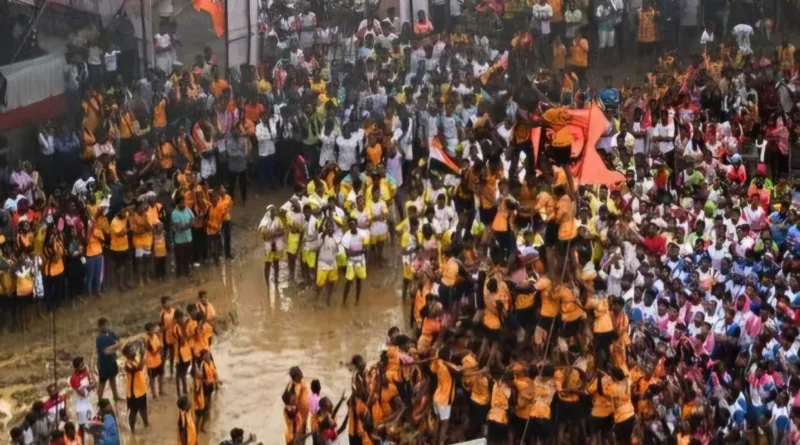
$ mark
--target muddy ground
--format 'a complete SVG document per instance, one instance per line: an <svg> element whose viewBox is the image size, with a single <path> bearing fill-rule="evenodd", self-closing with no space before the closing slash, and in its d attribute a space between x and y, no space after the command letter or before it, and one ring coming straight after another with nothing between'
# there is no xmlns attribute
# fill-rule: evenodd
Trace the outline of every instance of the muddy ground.
<svg viewBox="0 0 800 445"><path fill-rule="evenodd" d="M250 200L245 207L234 207L232 243L236 258L219 266L201 266L193 279L176 279L135 289L124 293L106 292L101 299L91 299L56 312L55 361L59 387L67 389L72 357L79 355L93 361L97 319L104 316L111 321L113 330L122 338L141 333L145 323L158 321L159 297L171 294L179 307L195 300L199 290L207 290L218 313L218 337L212 349L223 384L222 389L214 396L208 432L200 437L200 444L218 444L234 426L255 433L265 445L280 443L284 429L280 396L289 379L287 374L290 366L300 366L309 382L315 378L321 381L324 395L335 401L348 388L350 376L345 364L353 354L363 354L369 362L376 360L389 327L403 325L403 310L398 291L401 275L401 267L370 268L359 305L355 306L352 291L346 307L341 302L343 276L335 289L332 307L316 301L313 293L295 289L297 280L289 280L284 263L279 287L268 292L263 277L263 246L255 229L267 204L280 204L289 196L286 191ZM52 319L46 318L35 322L28 333L0 334L0 437L6 438L8 429L17 424L33 401L46 397L46 386L53 382L54 344ZM134 436L128 435L126 422L120 422L125 444L167 444L175 441L177 412L174 380L166 380L167 395L154 401L148 396L151 425ZM126 407L124 401L116 406L120 419L125 418ZM125 377L119 376L118 384L121 389ZM397 266L400 259L388 254Z"/></svg>

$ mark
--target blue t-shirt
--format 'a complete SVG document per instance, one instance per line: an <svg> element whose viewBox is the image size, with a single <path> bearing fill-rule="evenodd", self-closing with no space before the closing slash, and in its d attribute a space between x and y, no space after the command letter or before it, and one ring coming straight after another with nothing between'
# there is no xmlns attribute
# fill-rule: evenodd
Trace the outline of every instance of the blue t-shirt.
<svg viewBox="0 0 800 445"><path fill-rule="evenodd" d="M194 217L192 210L187 207L182 210L175 208L172 213L171 219L173 224L183 224L181 225L189 224ZM191 229L189 228L185 230L176 230L174 233L174 241L176 244L180 244L192 242L192 238Z"/></svg>
<svg viewBox="0 0 800 445"><path fill-rule="evenodd" d="M103 418L103 427L101 439L98 445L119 445L120 443L116 419L113 415L109 414L105 414Z"/></svg>
<svg viewBox="0 0 800 445"><path fill-rule="evenodd" d="M725 330L725 335L729 337L737 338L740 337L741 333L741 329L739 325L735 322L734 322L729 325L726 325Z"/></svg>
<svg viewBox="0 0 800 445"><path fill-rule="evenodd" d="M794 254L800 254L800 228L797 227L797 225L794 225L788 229L786 241L789 242L791 247Z"/></svg>
<svg viewBox="0 0 800 445"><path fill-rule="evenodd" d="M104 333L99 334L96 339L96 343L98 362L98 372L101 374L112 373L117 370L116 353L106 354L104 350L118 342L118 337L113 332L109 331Z"/></svg>
<svg viewBox="0 0 800 445"><path fill-rule="evenodd" d="M785 222L787 215L782 215L778 212L773 212L768 218L771 225L770 228L773 240L776 244L781 245L786 240L788 233L789 227L783 226L784 221Z"/></svg>

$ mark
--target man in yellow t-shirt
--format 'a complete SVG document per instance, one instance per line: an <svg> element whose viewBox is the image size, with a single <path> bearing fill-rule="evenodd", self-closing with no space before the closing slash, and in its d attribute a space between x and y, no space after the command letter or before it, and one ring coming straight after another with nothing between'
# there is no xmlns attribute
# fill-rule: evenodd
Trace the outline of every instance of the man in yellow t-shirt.
<svg viewBox="0 0 800 445"><path fill-rule="evenodd" d="M785 35L782 40L782 44L776 47L776 59L780 65L780 69L783 71L787 71L792 72L794 69L794 61L795 47L789 43L787 38Z"/></svg>
<svg viewBox="0 0 800 445"><path fill-rule="evenodd" d="M534 332L534 344L537 349L544 349L546 342L550 341L550 337L556 317L560 315L560 303L557 296L554 292L553 285L550 278L542 277L533 285L538 292L541 305L539 312L539 321Z"/></svg>
<svg viewBox="0 0 800 445"><path fill-rule="evenodd" d="M134 212L129 216L129 225L132 232L132 237L135 261L138 268L140 286L149 283L149 273L152 256L153 234L153 227L147 213L148 205L144 202L140 202Z"/></svg>
<svg viewBox="0 0 800 445"><path fill-rule="evenodd" d="M632 383L621 368L615 366L610 369L610 377L603 377L610 380L608 395L611 399L614 410L613 418L614 422L613 432L616 435L617 443L625 445L630 444L635 422L635 410L632 401Z"/></svg>
<svg viewBox="0 0 800 445"><path fill-rule="evenodd" d="M228 210L226 205L219 197L217 193L209 193L210 205L205 228L206 232L209 254L217 264L222 253L222 242L220 233L225 216Z"/></svg>
<svg viewBox="0 0 800 445"><path fill-rule="evenodd" d="M89 292L96 296L100 296L100 290L102 282L103 249L109 230L109 223L104 213L104 209L99 207L89 222L86 252L86 285Z"/></svg>
<svg viewBox="0 0 800 445"><path fill-rule="evenodd" d="M577 73L579 78L585 78L585 73L588 67L588 58L589 46L588 41L584 38L579 30L575 30L575 35L572 41L572 46L570 52L570 56L569 63L574 71Z"/></svg>
<svg viewBox="0 0 800 445"><path fill-rule="evenodd" d="M448 350L443 349L438 351L437 355L430 364L430 369L437 377L437 386L433 396L434 408L440 422L438 429L440 439L439 443L444 443L444 438L446 438L453 400L455 395L455 388L450 369L451 364L447 363L445 359L449 354Z"/></svg>
<svg viewBox="0 0 800 445"><path fill-rule="evenodd" d="M590 381L586 389L588 394L592 397L592 408L589 420L589 430L592 431L594 443L599 443L607 441L610 437L614 423L614 409L613 402L610 396L612 390L611 386L612 382L609 377L598 374L595 378Z"/></svg>
<svg viewBox="0 0 800 445"><path fill-rule="evenodd" d="M463 333L457 334L454 353L458 356L464 356L461 360L461 371L464 389L468 391L470 395L470 404L469 413L471 433L474 437L478 437L479 433L483 432L485 437L484 427L490 408L490 398L489 379L486 374L485 370L481 370L477 358L471 351L467 350L468 337Z"/></svg>
<svg viewBox="0 0 800 445"><path fill-rule="evenodd" d="M231 247L231 211L234 204L232 198L228 193L224 185L220 185L217 190L220 201L225 206L225 213L222 224L222 239L225 258L229 259L233 259Z"/></svg>
<svg viewBox="0 0 800 445"><path fill-rule="evenodd" d="M132 348L128 348L124 352L126 358L124 367L125 373L127 406L129 411L128 420L131 433L135 433L136 418L138 414L142 419L145 429L149 425L147 413L147 380L145 366L145 361L138 357L136 351Z"/></svg>
<svg viewBox="0 0 800 445"><path fill-rule="evenodd" d="M553 365L545 365L542 369L540 375L534 378L533 383L533 399L530 410L530 434L539 443L545 443L550 439L553 434L553 423L551 405L557 390L556 382L553 377L555 371Z"/></svg>
<svg viewBox="0 0 800 445"><path fill-rule="evenodd" d="M117 284L120 291L123 291L127 280L127 273L131 260L128 237L129 228L128 221L129 210L125 207L113 218L110 224L110 235L111 241L110 245L111 249L110 256L114 265L114 279Z"/></svg>
<svg viewBox="0 0 800 445"><path fill-rule="evenodd" d="M568 342L573 338L579 336L583 330L583 320L585 312L581 306L574 291L565 285L557 285L554 290L555 295L560 304L561 318L562 324L559 331L559 337Z"/></svg>

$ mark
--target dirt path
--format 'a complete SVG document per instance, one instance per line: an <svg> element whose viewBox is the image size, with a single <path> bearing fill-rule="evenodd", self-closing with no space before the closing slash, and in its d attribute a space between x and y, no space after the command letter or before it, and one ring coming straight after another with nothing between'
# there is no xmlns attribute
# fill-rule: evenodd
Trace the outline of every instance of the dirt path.
<svg viewBox="0 0 800 445"><path fill-rule="evenodd" d="M198 269L195 280L175 279L120 294L108 293L100 300L93 300L59 311L56 318L56 363L60 387L66 387L73 357L80 355L92 360L97 318L107 317L118 336L124 337L140 333L147 321L157 321L159 300L162 295L172 295L179 307L195 300L198 290L207 290L218 312L220 336L212 349L224 387L214 397L208 433L201 436L201 444L218 444L234 426L256 433L265 445L277 443L284 430L280 396L288 380L288 369L296 364L303 370L308 383L316 377L323 385L323 395L335 400L348 388L350 375L344 364L353 354L361 354L371 361L376 360L389 327L403 325L403 312L397 292L400 268L370 269L359 306L355 307L352 293L346 308L341 306L342 276L334 292L334 305L330 308L316 302L312 292L298 292L288 285L288 273L282 273L280 290L267 293L263 278L262 245L255 230L267 203L281 203L287 197L280 193L249 202L247 208L234 207L233 247L237 258L218 267L206 266ZM46 395L46 386L53 381L53 337L50 319L35 322L29 333L0 336L0 434L3 438L32 402ZM167 380L167 396L149 402L151 426L134 437L125 434L126 444L165 444L174 442L176 413L174 381ZM126 416L124 402L116 406L121 420Z"/></svg>

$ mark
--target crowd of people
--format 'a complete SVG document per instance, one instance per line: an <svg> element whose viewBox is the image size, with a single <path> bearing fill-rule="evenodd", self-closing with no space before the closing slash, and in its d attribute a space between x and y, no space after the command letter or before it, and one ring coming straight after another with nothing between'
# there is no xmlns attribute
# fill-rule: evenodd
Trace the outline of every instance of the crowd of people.
<svg viewBox="0 0 800 445"><path fill-rule="evenodd" d="M617 40L613 34L618 11L613 2L597 6L598 29L572 28L569 51L549 23L559 2L541 0L533 8L530 30L517 33L509 46L493 47L487 39L454 33L437 34L423 11L397 35L394 21L366 19L347 43L357 48L343 75L328 74L328 54L302 44L307 16L297 18L303 25L269 33L272 46L288 41L290 66L278 62L273 81L298 88L279 113L269 113L255 129L260 148L273 148L271 135L298 124L312 136L297 143L298 161L310 175L294 174L295 193L283 206L269 206L259 228L265 243L265 278L267 287L285 262L299 286L311 287L330 305L335 286L343 278L341 302L346 305L355 281L355 305L369 268L402 267L384 258L387 245L399 249L403 271L402 299L409 304L410 329L391 328L380 358L370 366L362 356L353 356L350 393L337 402L321 395L321 383L315 379L308 387L299 368L290 370L291 381L283 394L286 443L333 443L346 432L350 443L446 444L486 437L490 444L617 443L625 444L800 443L800 382L798 378L797 258L800 230L790 173L790 149L797 139L796 56L788 40L754 51L749 39L769 37L764 24L749 20L728 29L721 24L716 45L711 22L686 45L702 52L662 53L678 40L677 29L664 25L652 1L638 9L638 46L651 71L639 81L606 79L605 88L590 87L590 39L605 59Z"/></svg>
<svg viewBox="0 0 800 445"><path fill-rule="evenodd" d="M96 338L96 363L87 363L81 355L72 359L73 373L69 379L69 388L60 392L55 384L48 386L48 398L34 403L21 424L10 429L11 443L15 445L82 445L89 435L93 439L92 444L119 445L121 432L117 423L117 416L122 406L114 403L125 400L127 422L130 434L136 434L139 418L144 427L148 427L148 399L155 400L166 395L164 384L165 375L174 380L179 412L178 427L179 443L196 444L199 432L204 432L210 413L213 393L222 383L211 355L217 317L216 311L206 291L200 291L196 302L187 304L185 312L174 306L169 296L162 296L158 322L144 324L144 332L122 340L111 330L109 321L103 318L98 321L98 334ZM245 441L243 432L238 428L231 431L231 445L239 445L255 442L255 435ZM117 357L120 351L124 361L122 367L125 398L121 396L117 387L117 380L120 369ZM104 398L108 386L113 399Z"/></svg>
<svg viewBox="0 0 800 445"><path fill-rule="evenodd" d="M264 23L260 64L224 71L209 48L191 64L177 65L170 45L164 43L158 68L135 80L108 70L83 76L77 54L64 75L82 103L58 126L46 124L39 135L41 153L36 162L0 170L6 200L0 218L0 281L6 326L23 329L34 312L103 291L108 271L121 292L134 283L191 274L192 268L230 256L231 210L237 189L244 207L252 184L262 192L289 185L294 192L286 204L269 206L257 229L265 247L264 276L268 291L286 266L291 286L311 290L330 306L337 286L342 288L341 304L359 304L368 269L402 268L402 300L408 307L409 329L390 328L384 351L373 365L354 355L351 391L335 405L295 367L283 396L286 443L332 444L346 429L350 443L445 444L485 437L492 444L612 443L643 444L800 443L800 330L800 228L790 175L790 151L800 135L800 65L789 40L756 49L749 38L769 42L773 16L763 5L744 12L726 3L701 23L682 2L600 2L594 11L577 1L539 0L528 15L513 11L517 3L488 0L469 6L510 26L528 16L510 41L464 32L457 1L432 3L432 22L423 9L409 23L356 8L357 20L334 23L307 6L276 3ZM120 342L101 319L96 371L77 358L71 386L82 406L73 422L62 418L63 397L54 389L11 434L15 444L73 444L92 428L104 445L118 441L114 404L102 397L107 382L116 400L117 350L124 352L129 429L147 421L147 399L163 395L163 376L167 362L179 396L178 444L195 445L219 379L211 355L214 311L202 293L183 313L164 298L159 323L148 324L141 340ZM592 85L605 60L646 62L648 74ZM609 50L626 42L640 55ZM95 407L87 399L95 390L100 403Z"/></svg>

